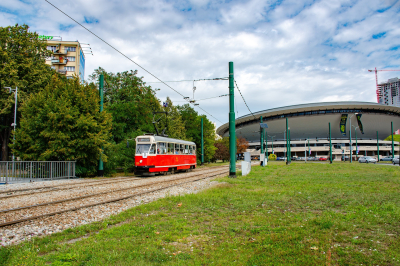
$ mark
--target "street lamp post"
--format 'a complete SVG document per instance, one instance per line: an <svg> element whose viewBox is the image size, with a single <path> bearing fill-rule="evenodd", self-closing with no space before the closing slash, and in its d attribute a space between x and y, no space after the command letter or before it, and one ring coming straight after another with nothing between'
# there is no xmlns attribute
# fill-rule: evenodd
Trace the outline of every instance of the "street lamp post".
<svg viewBox="0 0 400 266"><path fill-rule="evenodd" d="M349 134L350 142L350 163L352 163L352 147L351 132L351 127L352 129L351 123L351 119L353 116L358 114L359 113L355 113L351 116L350 116L349 120L350 126Z"/></svg>
<svg viewBox="0 0 400 266"><path fill-rule="evenodd" d="M15 103L14 114L14 122L11 126L15 127L14 128L13 142L15 145L15 137L16 123L17 107L17 103L18 87L17 87L14 89L13 89L10 87L5 87L5 89L9 89L9 90L10 93L14 92ZM15 156L13 151L12 160L13 161L12 168L12 174L14 177L14 168Z"/></svg>
<svg viewBox="0 0 400 266"><path fill-rule="evenodd" d="M14 114L14 121L12 125L10 125L14 127L14 133L16 129L16 122L17 106L17 99L18 91L18 87L15 88L17 89L13 89L10 87L5 87L5 89L9 89L10 94L11 93L14 92L15 103ZM15 144L15 132L14 134L14 138L13 139ZM13 154L13 162L14 160L14 152Z"/></svg>
<svg viewBox="0 0 400 266"><path fill-rule="evenodd" d="M305 142L305 164L307 161L307 154L306 156L307 153L306 146L308 139L306 139Z"/></svg>
<svg viewBox="0 0 400 266"><path fill-rule="evenodd" d="M357 127L353 126L351 127L354 127L355 131L356 146L356 160L358 156L357 147L358 149L357 142L357 135L356 131L358 127L359 129L358 125Z"/></svg>

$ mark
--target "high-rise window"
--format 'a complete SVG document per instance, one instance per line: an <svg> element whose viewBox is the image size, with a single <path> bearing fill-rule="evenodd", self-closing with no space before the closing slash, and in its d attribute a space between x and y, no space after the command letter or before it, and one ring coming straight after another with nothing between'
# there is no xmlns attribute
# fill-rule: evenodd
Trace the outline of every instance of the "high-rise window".
<svg viewBox="0 0 400 266"><path fill-rule="evenodd" d="M65 58L70 62L75 62L75 56L66 56Z"/></svg>
<svg viewBox="0 0 400 266"><path fill-rule="evenodd" d="M55 52L57 48L57 46L47 46L47 50L49 50L53 52Z"/></svg>
<svg viewBox="0 0 400 266"><path fill-rule="evenodd" d="M74 46L65 46L64 48L65 52L69 52L68 51L72 52L76 52L76 47Z"/></svg>
<svg viewBox="0 0 400 266"><path fill-rule="evenodd" d="M65 65L64 70L69 71L75 71L75 66L66 66Z"/></svg>

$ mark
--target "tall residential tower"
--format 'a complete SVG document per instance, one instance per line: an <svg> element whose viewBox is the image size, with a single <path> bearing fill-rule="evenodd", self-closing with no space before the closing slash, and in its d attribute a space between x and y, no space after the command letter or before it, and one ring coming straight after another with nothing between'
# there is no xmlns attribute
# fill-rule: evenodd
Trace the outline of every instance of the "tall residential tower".
<svg viewBox="0 0 400 266"><path fill-rule="evenodd" d="M79 77L82 82L84 80L85 66L85 57L81 45L78 41L67 41L47 40L47 48L53 52L53 54L51 57L47 58L46 63L50 65L52 69L56 70L60 74L66 75L67 78L71 78L75 75Z"/></svg>
<svg viewBox="0 0 400 266"><path fill-rule="evenodd" d="M389 81L379 84L378 85L379 97L378 95L379 103L382 104L392 106L400 107L400 80L396 77L388 80Z"/></svg>

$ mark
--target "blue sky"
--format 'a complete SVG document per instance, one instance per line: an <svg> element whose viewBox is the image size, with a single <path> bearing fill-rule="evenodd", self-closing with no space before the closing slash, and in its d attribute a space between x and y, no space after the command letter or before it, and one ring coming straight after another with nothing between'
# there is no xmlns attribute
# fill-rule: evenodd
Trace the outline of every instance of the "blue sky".
<svg viewBox="0 0 400 266"><path fill-rule="evenodd" d="M276 107L313 102L342 101L362 101L375 102L375 76L367 69L400 69L400 0L290 0L216 1L198 0L176 1L151 0L147 1L113 0L78 0L72 1L48 0L164 81L187 80L226 77L228 73L228 62L233 61L235 65L235 78L252 112ZM0 4L0 26L28 23L31 30L43 35L62 36L63 40L78 40L83 43L90 43L94 56L86 55L86 77L100 66L111 72L139 69L139 74L152 86L161 89L156 94L162 101L168 96L178 104L182 103L183 98L162 84L154 83L155 79L124 58L43 0L2 0ZM222 97L198 103L216 118L210 117L218 126L228 121L228 97ZM228 93L228 81L196 81L195 99L201 99ZM168 83L184 95L193 97L192 82ZM236 93L237 116L246 115L248 111L238 93ZM400 72L381 72L378 77L379 81L400 76Z"/></svg>

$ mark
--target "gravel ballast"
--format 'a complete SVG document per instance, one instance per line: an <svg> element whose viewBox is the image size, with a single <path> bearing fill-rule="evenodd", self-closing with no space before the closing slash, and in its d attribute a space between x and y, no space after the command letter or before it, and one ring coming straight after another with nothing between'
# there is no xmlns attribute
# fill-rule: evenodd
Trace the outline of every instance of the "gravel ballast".
<svg viewBox="0 0 400 266"><path fill-rule="evenodd" d="M171 195L179 195L196 193L219 183L215 181L212 181L213 177L168 188L119 201L67 212L20 223L0 228L0 246L5 246L19 243L25 240L29 240L33 237L47 235L62 231L69 228L101 220L136 206L154 201L158 199ZM171 180L195 174L199 174L200 170L192 173L184 173L176 175L162 176L157 176L156 178L142 179L133 178L124 182L104 184L89 185L85 186L83 180L67 180L47 181L42 183L26 184L11 184L0 188L0 192L6 190L43 187L44 183L48 186L62 185L69 186L81 183L83 185L72 189L62 190L23 196L2 200L0 204L0 209L2 210L68 198L100 192L109 190L109 191L132 186L141 185L158 181ZM161 186L156 184L151 187L147 187L142 190L149 190ZM202 169L201 172L212 172L218 169ZM0 213L0 220L4 220L6 213ZM107 193L102 200L107 200ZM46 211L46 206L42 208ZM52 211L50 207L48 212ZM31 214L25 216L28 218Z"/></svg>

